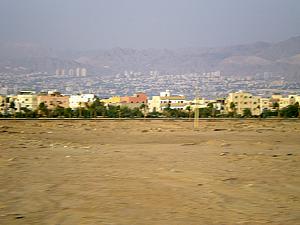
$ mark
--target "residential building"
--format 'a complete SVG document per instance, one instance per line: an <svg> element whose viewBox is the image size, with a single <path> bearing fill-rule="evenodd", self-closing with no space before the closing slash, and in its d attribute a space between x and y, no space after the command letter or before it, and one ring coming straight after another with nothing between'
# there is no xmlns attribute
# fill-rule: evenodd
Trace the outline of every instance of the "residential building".
<svg viewBox="0 0 300 225"><path fill-rule="evenodd" d="M143 104L147 104L148 98L146 94L141 92L140 92L138 93L137 93L132 96L127 96L121 97L121 102L124 103L130 103Z"/></svg>
<svg viewBox="0 0 300 225"><path fill-rule="evenodd" d="M40 93L37 97L37 99L38 105L43 102L47 105L48 109L54 109L58 107L68 108L69 106L69 96L65 96L58 92L53 92L49 91L48 93Z"/></svg>
<svg viewBox="0 0 300 225"><path fill-rule="evenodd" d="M244 115L244 110L248 109L251 111L252 115L256 116L261 114L260 107L260 97L258 96L253 96L252 94L241 91L237 92L228 94L230 95L226 98L225 103L225 110L227 113L230 112L234 112L240 115Z"/></svg>
<svg viewBox="0 0 300 225"><path fill-rule="evenodd" d="M8 107L6 101L6 96L1 96L0 94L0 113L2 114L6 114L7 113L7 109Z"/></svg>
<svg viewBox="0 0 300 225"><path fill-rule="evenodd" d="M73 109L79 108L82 107L87 107L85 106L91 104L96 100L96 96L93 94L79 94L77 95L71 95L69 99L69 107Z"/></svg>
<svg viewBox="0 0 300 225"><path fill-rule="evenodd" d="M38 108L37 97L36 93L32 91L22 91L17 95L16 102L15 101L17 110L19 110L23 108L26 108L30 110L36 110Z"/></svg>
<svg viewBox="0 0 300 225"><path fill-rule="evenodd" d="M160 96L153 96L151 100L150 102L149 100L149 111L152 112L158 111L159 112L163 111L165 108L178 109L184 109L187 104L188 104L186 100L185 96L181 95L171 95L171 93L168 89L166 92L162 92L161 91Z"/></svg>
<svg viewBox="0 0 300 225"><path fill-rule="evenodd" d="M293 101L294 100L288 97L282 97L281 99L280 97L278 104L279 102L279 109L282 109L292 104L294 103L292 103Z"/></svg>
<svg viewBox="0 0 300 225"><path fill-rule="evenodd" d="M119 96L113 96L107 99L101 99L101 103L102 101L105 105L112 104L116 104L121 102L121 97Z"/></svg>
<svg viewBox="0 0 300 225"><path fill-rule="evenodd" d="M271 110L273 108L272 103L269 98L261 98L260 101L260 109L262 113L264 110Z"/></svg>

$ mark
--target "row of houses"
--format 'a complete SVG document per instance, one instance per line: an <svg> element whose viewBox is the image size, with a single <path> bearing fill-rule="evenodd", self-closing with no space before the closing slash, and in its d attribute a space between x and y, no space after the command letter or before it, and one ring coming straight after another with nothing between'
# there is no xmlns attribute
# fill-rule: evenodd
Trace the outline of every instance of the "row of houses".
<svg viewBox="0 0 300 225"><path fill-rule="evenodd" d="M146 94L141 92L137 93L132 96L115 96L105 99L100 99L106 106L110 105L133 108L146 108L148 112L161 112L167 108L183 110L195 110L195 108L202 108L211 107L225 114L232 112L242 115L246 109L249 109L254 116L259 115L265 110L278 110L293 104L297 102L300 103L300 95L294 95L284 96L277 94L273 95L269 98L264 98L259 96L255 96L250 93L241 91L229 94L227 98L223 98L211 100L200 98L196 98L193 100L188 100L184 95L173 95L168 89L164 92L162 92L157 96L153 96L150 100ZM54 109L57 107L71 108L73 109L86 107L91 104L96 100L96 96L93 94L80 94L67 96L55 91L42 92L37 94L31 91L22 91L15 96L0 96L0 113L6 112L12 108L17 111L19 111L25 108L32 110L36 110L41 103L47 105L48 109ZM14 107L9 107L13 104Z"/></svg>

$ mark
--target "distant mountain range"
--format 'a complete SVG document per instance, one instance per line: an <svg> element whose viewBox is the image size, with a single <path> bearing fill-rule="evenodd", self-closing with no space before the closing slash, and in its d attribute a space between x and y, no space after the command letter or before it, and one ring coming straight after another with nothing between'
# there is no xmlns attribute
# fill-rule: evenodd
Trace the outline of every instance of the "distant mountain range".
<svg viewBox="0 0 300 225"><path fill-rule="evenodd" d="M58 68L63 68L86 67L94 75L110 75L126 71L133 71L148 72L152 70L160 71L161 74L174 74L196 72L208 72L217 70L221 70L226 75L234 75L238 76L253 75L257 73L270 72L277 74L282 75L291 80L300 81L300 36L276 43L261 42L225 47L201 48L189 48L173 50L169 49L148 49L140 50L124 48L116 48L105 50L63 52L40 47L36 45L15 43L0 43L0 72L8 68L22 67L30 71L46 71L52 74Z"/></svg>

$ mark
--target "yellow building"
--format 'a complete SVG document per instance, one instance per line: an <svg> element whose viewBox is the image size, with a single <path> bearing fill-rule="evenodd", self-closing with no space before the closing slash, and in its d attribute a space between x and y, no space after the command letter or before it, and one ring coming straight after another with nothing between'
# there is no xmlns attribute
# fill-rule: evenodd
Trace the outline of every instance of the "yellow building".
<svg viewBox="0 0 300 225"><path fill-rule="evenodd" d="M279 104L279 108L282 109L290 105L294 105L296 102L300 103L300 96L296 95L290 95L287 97L281 97L278 102Z"/></svg>
<svg viewBox="0 0 300 225"><path fill-rule="evenodd" d="M110 104L114 104L121 103L121 97L119 96L113 96L107 99L101 99L101 103L102 102L106 105Z"/></svg>
<svg viewBox="0 0 300 225"><path fill-rule="evenodd" d="M259 115L261 114L260 105L260 99L262 99L258 96L253 96L252 94L241 91L237 92L228 94L230 95L226 98L225 103L225 110L227 113L230 112L234 112L237 114L242 115L244 114L244 110L249 109L251 110L252 115Z"/></svg>
<svg viewBox="0 0 300 225"><path fill-rule="evenodd" d="M268 110L272 109L272 103L269 98L261 98L260 101L260 109L262 113L263 111L264 110Z"/></svg>
<svg viewBox="0 0 300 225"><path fill-rule="evenodd" d="M284 98L280 98L278 104L279 102L279 109L282 109L292 104L292 99L288 98L290 97L286 97Z"/></svg>

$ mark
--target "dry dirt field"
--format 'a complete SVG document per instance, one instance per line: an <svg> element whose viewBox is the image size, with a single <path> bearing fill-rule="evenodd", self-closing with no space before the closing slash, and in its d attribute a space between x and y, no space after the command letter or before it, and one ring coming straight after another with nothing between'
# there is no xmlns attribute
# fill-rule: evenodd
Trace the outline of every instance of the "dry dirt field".
<svg viewBox="0 0 300 225"><path fill-rule="evenodd" d="M300 121L261 121L257 120L201 121L199 130L193 131L191 121L139 121L127 120L37 121L0 121L0 225L21 224L54 225L127 225L193 225L270 224L281 225L300 224Z"/></svg>

